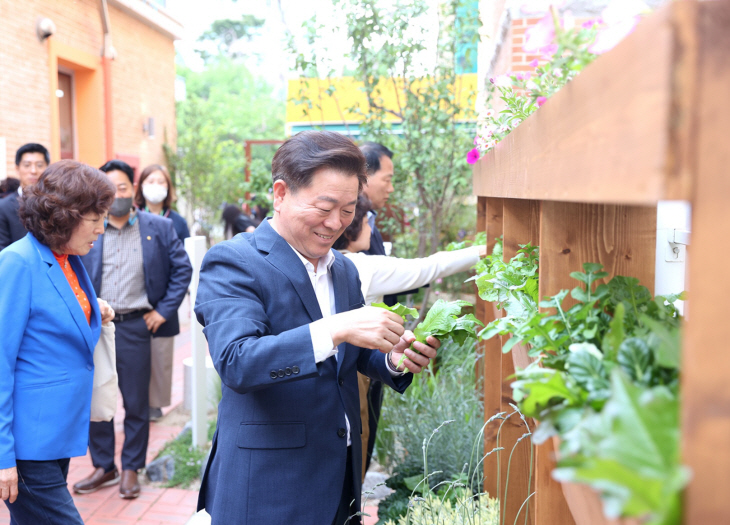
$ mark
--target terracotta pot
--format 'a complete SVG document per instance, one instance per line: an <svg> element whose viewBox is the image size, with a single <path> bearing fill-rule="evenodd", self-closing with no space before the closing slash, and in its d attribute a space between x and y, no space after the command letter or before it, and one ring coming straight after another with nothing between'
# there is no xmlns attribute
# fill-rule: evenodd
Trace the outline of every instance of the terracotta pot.
<svg viewBox="0 0 730 525"><path fill-rule="evenodd" d="M606 518L603 513L603 504L598 493L590 487L586 485L565 482L561 483L563 493L576 525L639 525L643 522L638 519L623 518L614 520ZM553 440L556 453L559 451L560 439L554 436Z"/></svg>

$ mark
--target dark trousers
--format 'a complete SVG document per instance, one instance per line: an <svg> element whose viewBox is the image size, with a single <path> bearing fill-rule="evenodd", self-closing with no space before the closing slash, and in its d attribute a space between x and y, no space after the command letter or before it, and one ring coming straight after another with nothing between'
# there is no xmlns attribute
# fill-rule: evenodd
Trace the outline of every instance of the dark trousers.
<svg viewBox="0 0 730 525"><path fill-rule="evenodd" d="M11 516L10 525L83 525L83 522L70 494L66 483L70 460L66 458L57 460L41 461L15 460L18 474L18 496L15 502L11 504L5 501Z"/></svg>
<svg viewBox="0 0 730 525"><path fill-rule="evenodd" d="M123 470L137 470L145 467L149 433L149 409L150 355L151 335L146 326L144 318L115 323L116 365L120 390L122 395L125 412L124 427L125 438L121 460ZM114 419L110 422L91 422L89 447L94 467L103 467L107 473L115 468L114 455L115 448Z"/></svg>
<svg viewBox="0 0 730 525"><path fill-rule="evenodd" d="M359 525L361 522L360 516L354 516L360 509L355 508L354 501L354 487L352 451L352 446L349 446L347 450L346 470L344 483L340 501L336 515L332 525ZM358 442L353 445L358 447ZM360 472L358 468L358 476Z"/></svg>
<svg viewBox="0 0 730 525"><path fill-rule="evenodd" d="M365 466L366 472L370 465L374 448L379 420L383 399L383 386L382 382L375 380L371 380L367 397L368 401L369 429L369 433Z"/></svg>

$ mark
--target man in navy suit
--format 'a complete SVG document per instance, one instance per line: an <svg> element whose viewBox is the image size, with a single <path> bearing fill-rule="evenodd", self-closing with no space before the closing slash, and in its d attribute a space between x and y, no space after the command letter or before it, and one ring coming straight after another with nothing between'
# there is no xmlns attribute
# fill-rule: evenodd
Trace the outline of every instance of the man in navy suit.
<svg viewBox="0 0 730 525"><path fill-rule="evenodd" d="M19 181L19 188L15 191L0 199L0 251L26 235L27 231L18 217L19 197L24 188L36 183L49 164L50 159L48 151L44 146L34 143L29 143L20 147L16 152L15 160L17 177Z"/></svg>
<svg viewBox="0 0 730 525"><path fill-rule="evenodd" d="M403 318L382 308L364 307L356 267L330 247L350 223L366 176L364 156L348 138L333 132L301 132L282 145L272 160L274 218L263 221L255 231L215 245L203 260L195 311L204 328L213 362L222 380L222 397L210 459L203 479L198 507L207 509L214 525L306 524L341 525L360 509L360 429L357 371L380 380L400 393L412 382L411 372L420 372L435 355L440 343L433 338L408 348L415 338L403 329ZM404 365L396 367L405 353ZM360 523L359 516L348 523Z"/></svg>
<svg viewBox="0 0 730 525"><path fill-rule="evenodd" d="M124 430L125 438L121 456L122 472L120 476L115 464L114 422L92 422L90 427L89 448L95 469L90 476L74 485L74 491L81 494L93 492L104 486L120 483L120 497L127 499L137 498L141 492L136 472L145 466L149 432L149 390L151 357L150 348L152 337L170 337L179 333L178 309L185 295L192 276L191 264L171 220L133 208L134 174L130 165L114 159L100 168L116 186L116 198L110 210L106 231L82 259L98 297L105 299L115 311L115 337L118 379L125 410Z"/></svg>

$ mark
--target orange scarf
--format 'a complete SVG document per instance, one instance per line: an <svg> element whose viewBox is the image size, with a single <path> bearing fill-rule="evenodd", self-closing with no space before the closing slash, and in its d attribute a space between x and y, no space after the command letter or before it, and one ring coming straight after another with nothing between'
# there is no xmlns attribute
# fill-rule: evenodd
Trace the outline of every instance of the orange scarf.
<svg viewBox="0 0 730 525"><path fill-rule="evenodd" d="M88 323L90 324L92 309L86 294L80 285L76 274L68 260L68 255L66 254L60 255L53 252L54 257L55 257L62 269L64 274L68 281L86 317Z"/></svg>

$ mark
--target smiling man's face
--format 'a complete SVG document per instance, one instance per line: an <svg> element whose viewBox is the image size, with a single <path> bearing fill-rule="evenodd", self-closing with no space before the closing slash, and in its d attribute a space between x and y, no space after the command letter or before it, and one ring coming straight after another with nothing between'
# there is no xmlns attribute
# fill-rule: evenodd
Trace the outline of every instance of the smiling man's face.
<svg viewBox="0 0 730 525"><path fill-rule="evenodd" d="M293 192L282 179L274 182L274 209L276 213L273 225L281 236L316 267L319 258L327 254L335 241L349 225L353 218L358 195L358 176L349 175L328 168L324 168L315 173L309 185Z"/></svg>

